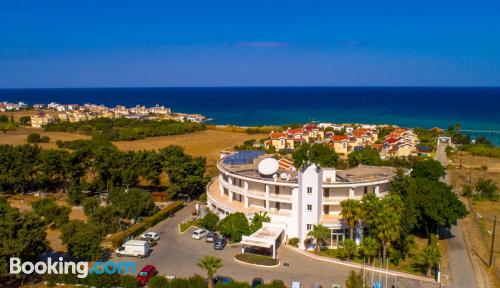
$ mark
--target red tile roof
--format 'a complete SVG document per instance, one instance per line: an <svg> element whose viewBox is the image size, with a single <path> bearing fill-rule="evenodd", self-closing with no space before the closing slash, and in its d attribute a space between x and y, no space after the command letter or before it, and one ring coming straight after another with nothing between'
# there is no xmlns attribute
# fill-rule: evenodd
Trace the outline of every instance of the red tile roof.
<svg viewBox="0 0 500 288"><path fill-rule="evenodd" d="M273 139L287 138L287 134L285 133L271 133L270 138Z"/></svg>
<svg viewBox="0 0 500 288"><path fill-rule="evenodd" d="M335 135L331 137L332 141L335 142L348 141L348 137L345 135Z"/></svg>

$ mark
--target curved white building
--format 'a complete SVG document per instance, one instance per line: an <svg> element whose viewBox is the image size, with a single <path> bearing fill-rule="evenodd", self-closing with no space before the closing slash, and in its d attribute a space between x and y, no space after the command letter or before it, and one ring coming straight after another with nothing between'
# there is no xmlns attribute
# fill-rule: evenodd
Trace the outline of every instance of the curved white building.
<svg viewBox="0 0 500 288"><path fill-rule="evenodd" d="M361 199L365 194L372 192L381 198L387 193L389 182L395 174L395 169L391 167L371 166L361 166L346 170L337 170L333 168L323 168L313 164L306 168L295 171L285 164L274 167L273 161L267 160L264 169L258 169L260 163L273 155L264 155L255 151L243 151L234 153L219 160L217 164L219 175L208 185L207 200L209 207L222 217L230 213L241 212L251 219L255 213L266 212L272 219L271 223L282 224L285 229L285 234L287 238L298 237L300 247L304 248L303 244L312 225L320 223L331 230L330 246L334 247L345 238L349 236L348 227L340 217L340 202L346 199Z"/></svg>

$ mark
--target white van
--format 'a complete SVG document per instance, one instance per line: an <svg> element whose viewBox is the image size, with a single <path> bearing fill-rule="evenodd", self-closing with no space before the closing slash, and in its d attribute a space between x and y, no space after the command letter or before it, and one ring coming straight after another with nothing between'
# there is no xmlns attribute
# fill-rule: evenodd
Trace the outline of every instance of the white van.
<svg viewBox="0 0 500 288"><path fill-rule="evenodd" d="M293 281L291 287L294 288L301 288L301 283L297 281Z"/></svg>
<svg viewBox="0 0 500 288"><path fill-rule="evenodd" d="M118 257L125 256L132 256L140 258L147 257L149 254L149 245L148 241L138 240L129 240L116 250L115 252Z"/></svg>

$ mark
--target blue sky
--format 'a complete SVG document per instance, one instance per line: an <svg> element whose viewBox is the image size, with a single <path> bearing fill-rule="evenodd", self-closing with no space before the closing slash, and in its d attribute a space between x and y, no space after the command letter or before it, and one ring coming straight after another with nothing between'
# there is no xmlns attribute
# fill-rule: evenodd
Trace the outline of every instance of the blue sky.
<svg viewBox="0 0 500 288"><path fill-rule="evenodd" d="M321 85L374 86L379 85L402 86L500 86L500 1L426 1L292 1L237 1L92 1L12 1L0 0L0 88L156 86L310 86Z"/></svg>

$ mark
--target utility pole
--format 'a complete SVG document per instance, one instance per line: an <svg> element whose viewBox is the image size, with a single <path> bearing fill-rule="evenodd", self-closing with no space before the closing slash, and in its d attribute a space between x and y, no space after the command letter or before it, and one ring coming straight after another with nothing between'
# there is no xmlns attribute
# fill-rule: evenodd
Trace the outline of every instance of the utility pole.
<svg viewBox="0 0 500 288"><path fill-rule="evenodd" d="M492 234L491 246L490 251L490 256L488 268L492 266L493 259L494 243L495 238L496 224L496 215L494 219L494 224Z"/></svg>

